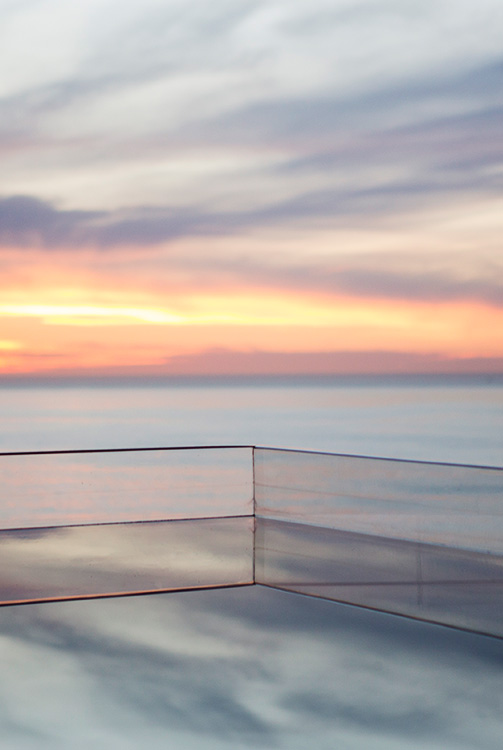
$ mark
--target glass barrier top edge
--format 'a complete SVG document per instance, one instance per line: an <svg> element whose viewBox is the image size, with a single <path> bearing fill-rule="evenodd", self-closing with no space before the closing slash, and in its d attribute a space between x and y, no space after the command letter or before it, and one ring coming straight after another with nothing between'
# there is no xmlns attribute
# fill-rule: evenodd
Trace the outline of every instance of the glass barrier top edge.
<svg viewBox="0 0 503 750"><path fill-rule="evenodd" d="M266 446L261 446L250 444L228 444L224 445L200 445L178 446L153 446L130 448L107 448L65 449L29 451L0 451L0 457L17 456L69 455L119 453L132 453L161 451L168 452L185 451L250 449L256 452L271 452L316 455L361 459L401 464L413 464L437 466L462 467L503 471L503 466L472 464L464 464L451 462L429 461L414 459L406 459L382 456L372 456L360 454L350 454L327 451L316 451L307 449Z"/></svg>
<svg viewBox="0 0 503 750"><path fill-rule="evenodd" d="M479 469L489 469L503 472L503 466L472 464L465 464L450 462L418 460L419 459L406 459L390 457L362 455L363 454L350 454L326 451L317 451L305 449L273 447L267 446L253 446L254 452L272 452L283 453L304 454L316 456L330 456L335 458L362 459L373 461L378 461L401 464L414 464L436 466L461 467Z"/></svg>
<svg viewBox="0 0 503 750"><path fill-rule="evenodd" d="M179 446L157 446L129 448L107 448L67 449L28 451L0 451L0 457L7 456L53 455L103 453L128 453L137 452L160 451L172 452L176 451L205 450L223 450L246 449L252 449L256 446L250 445L232 444L234 445L201 445Z"/></svg>

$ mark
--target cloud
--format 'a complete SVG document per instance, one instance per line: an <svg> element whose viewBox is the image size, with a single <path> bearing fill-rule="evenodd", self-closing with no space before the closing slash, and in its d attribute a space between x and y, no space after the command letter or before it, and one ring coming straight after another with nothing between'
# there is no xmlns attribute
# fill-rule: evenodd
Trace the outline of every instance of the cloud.
<svg viewBox="0 0 503 750"><path fill-rule="evenodd" d="M211 120L204 120L188 129L189 134L203 129L209 141L244 143L295 143L300 147L342 135L400 131L409 127L417 131L429 130L439 122L451 128L458 120L462 123L476 118L476 124L481 125L485 116L490 116L503 105L500 82L503 71L503 62L497 61L464 71L434 78L430 76L393 84L383 81L370 91L344 93L328 91L306 93L301 97L284 96L276 100L265 100L246 104Z"/></svg>
<svg viewBox="0 0 503 750"><path fill-rule="evenodd" d="M498 17L492 29L486 26L496 4L486 1L475 11L464 5L453 14L437 3L423 3L420 12L394 3L338 3L328 9L326 3L234 2L220 1L210 5L198 1L188 15L182 2L121 7L121 12L97 34L92 23L96 9L82 11L85 23L75 28L70 17L62 19L75 36L75 60L67 49L67 63L38 75L38 70L0 99L6 182L15 182L17 193L56 195L74 205L85 190L71 175L80 169L87 179L92 164L97 196L106 174L115 196L126 190L120 173L113 177L113 166L144 166L144 172L127 186L140 206L152 189L152 168L165 167L164 177L156 177L158 203L164 194L181 195L173 176L173 159L211 160L211 155L224 153L236 161L235 175L215 164L207 184L196 178L185 187L183 204L190 215L195 192L201 191L204 206L228 189L243 196L242 205L267 202L267 210L254 217L245 211L234 220L244 226L292 218L280 195L293 196L291 211L300 210L299 218L325 216L324 205L330 204L330 220L396 212L429 198L430 204L465 189L473 195L501 188L500 178L479 168L499 160L501 152L501 51L493 49ZM134 238L144 230L138 221L105 231L103 243L130 232ZM169 227L148 225L145 235L170 237ZM211 220L229 227L231 216L202 217L201 232ZM260 157L255 169L238 163L242 154ZM436 46L441 27L456 30ZM44 171L52 187L41 188ZM29 150L42 158L26 159ZM485 29L478 39L475 29Z"/></svg>
<svg viewBox="0 0 503 750"><path fill-rule="evenodd" d="M49 204L36 198L28 196L12 196L0 200L0 241L6 244L27 246L40 244L51 247L57 247L66 243L78 242L79 232L86 223L102 215L100 212L72 211L61 211L54 208Z"/></svg>
<svg viewBox="0 0 503 750"><path fill-rule="evenodd" d="M216 81L225 63L239 63L239 49L228 43L229 37L242 21L257 11L257 3L250 0L221 0L210 5L200 0L195 0L190 14L181 0L175 0L164 6L148 0L139 6L132 3L117 3L113 1L80 7L68 15L54 3L48 2L41 18L37 9L20 16L24 24L14 21L10 29L3 9L4 27L10 31L11 43L4 46L5 66L16 64L17 76L11 76L11 83L0 98L1 128L5 132L37 133L47 118L79 111L83 107L108 107L106 103L132 93L142 99L141 87L164 82L167 94L171 82L188 74L193 77L194 69L213 70ZM36 42L21 61L18 49L36 36ZM46 45L50 43L61 48L59 56L47 53ZM38 35L31 25L41 20ZM26 21L32 21L26 30Z"/></svg>
<svg viewBox="0 0 503 750"><path fill-rule="evenodd" d="M358 297L363 297L428 302L444 302L460 300L470 300L497 307L503 307L503 284L498 277L477 278L467 279L456 277L454 272L417 272L381 271L373 269L350 269L338 271L333 276L333 284L336 289Z"/></svg>
<svg viewBox="0 0 503 750"><path fill-rule="evenodd" d="M157 374L178 375L196 373L201 376L236 375L244 376L277 375L287 375L293 373L301 375L352 375L356 373L375 374L467 374L490 373L499 374L503 373L503 358L492 357L450 358L434 353L420 354L409 352L372 350L366 351L344 351L306 352L298 351L286 352L257 350L245 352L222 348L214 348L191 355L178 355L167 358L165 366L157 367Z"/></svg>
<svg viewBox="0 0 503 750"><path fill-rule="evenodd" d="M201 210L146 207L135 207L121 211L108 211L59 210L48 203L31 196L18 195L0 199L0 241L6 245L41 246L51 249L91 246L110 248L129 246L157 245L181 237L228 234L246 226L246 215L217 213L208 213Z"/></svg>
<svg viewBox="0 0 503 750"><path fill-rule="evenodd" d="M175 276L191 279L193 286L204 288L234 285L306 292L319 292L333 297L348 296L364 299L400 300L437 303L459 301L472 301L495 307L503 307L503 285L501 264L482 255L475 259L465 252L422 255L418 252L339 255L336 250L331 257L312 255L309 259L296 257L291 259L282 254L270 258L261 254L229 249L207 249L204 244L184 251L166 248L153 258L148 251L179 239L235 236L252 228L281 225L287 220L293 223L302 220L327 217L338 200L329 192L296 199L267 209L244 212L212 213L205 210L143 207L104 212L58 210L50 204L28 196L15 196L0 200L0 243L22 247L40 247L50 251L70 252L92 247L112 252L111 267L120 272L124 259L112 253L125 247L136 248L138 269L137 281L155 276L157 286L162 286L162 279ZM375 203L379 196L369 194L365 199Z"/></svg>
<svg viewBox="0 0 503 750"><path fill-rule="evenodd" d="M487 167L496 166L500 163L501 145L502 140L500 124L503 108L494 105L481 111L439 116L423 123L410 123L390 128L376 128L367 132L344 132L335 133L331 143L321 150L315 142L309 152L279 164L275 169L289 174L330 173L336 170L367 166L401 164L405 166L406 176L400 178L413 182L412 177L419 171L423 176L418 182L418 187L430 180L429 189L449 191L456 188L469 189L474 192L501 188L501 176L496 172L487 174ZM396 188L403 189L401 182L395 179ZM359 179L366 179L364 171ZM388 183L384 178L383 185Z"/></svg>

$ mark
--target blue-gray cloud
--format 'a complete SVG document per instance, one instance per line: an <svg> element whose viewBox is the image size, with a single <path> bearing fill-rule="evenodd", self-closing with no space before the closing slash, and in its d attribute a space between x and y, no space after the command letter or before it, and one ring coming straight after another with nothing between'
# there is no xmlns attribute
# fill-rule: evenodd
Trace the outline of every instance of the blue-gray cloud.
<svg viewBox="0 0 503 750"><path fill-rule="evenodd" d="M79 243L79 237L82 229L86 223L101 216L101 212L72 211L58 210L47 203L31 196L12 196L0 200L0 242L4 243L24 246L35 245L42 245L48 247L57 247L65 243Z"/></svg>
<svg viewBox="0 0 503 750"><path fill-rule="evenodd" d="M467 279L456 277L455 272L427 272L423 273L411 272L380 271L373 269L353 269L349 268L332 274L332 288L357 296L438 302L461 300L479 301L496 306L503 306L503 282L497 277L490 276L480 279L475 278Z"/></svg>
<svg viewBox="0 0 503 750"><path fill-rule="evenodd" d="M228 142L229 138L238 143L266 141L281 142L290 138L297 138L303 143L323 136L365 131L371 133L393 129L395 112L406 113L409 126L428 129L437 121L453 124L458 116L462 120L467 116L479 116L503 104L501 84L503 77L503 62L499 61L438 79L420 78L391 86L385 82L368 91L342 95L334 91L295 97L284 97L275 101L266 100L243 106L214 119L194 124L193 128L204 128L207 139ZM449 117L449 100L457 102L456 115ZM437 102L437 109L431 110L425 106Z"/></svg>

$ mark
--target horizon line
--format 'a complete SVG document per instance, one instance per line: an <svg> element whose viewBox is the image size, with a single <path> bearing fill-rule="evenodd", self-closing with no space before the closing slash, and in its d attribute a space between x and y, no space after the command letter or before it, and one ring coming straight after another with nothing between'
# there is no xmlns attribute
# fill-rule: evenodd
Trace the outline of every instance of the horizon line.
<svg viewBox="0 0 503 750"><path fill-rule="evenodd" d="M399 372L371 373L358 372L350 373L245 373L199 374L194 373L180 374L115 374L111 373L61 374L53 375L24 373L14 374L0 374L0 387L32 386L97 385L149 385L180 384L185 385L196 384L249 384L289 382L294 383L313 382L326 383L353 384L369 382L409 382L417 384L426 384L440 382L482 382L486 384L503 383L503 372L486 371L474 372Z"/></svg>

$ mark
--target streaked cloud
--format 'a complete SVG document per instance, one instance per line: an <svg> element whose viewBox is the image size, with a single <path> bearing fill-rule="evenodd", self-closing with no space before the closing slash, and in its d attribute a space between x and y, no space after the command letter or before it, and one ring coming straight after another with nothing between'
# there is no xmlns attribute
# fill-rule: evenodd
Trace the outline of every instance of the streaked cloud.
<svg viewBox="0 0 503 750"><path fill-rule="evenodd" d="M503 367L503 357L487 358L476 357L466 358L446 357L433 352L416 354L404 352L371 350L367 351L334 351L330 352L296 351L287 352L275 351L261 351L245 352L217 349L212 349L193 356L176 356L170 358L164 371L172 375L182 375L196 372L219 376L225 373L244 376L276 375L287 375L292 372L307 375L354 375L362 372L371 375L406 373L464 374L499 373Z"/></svg>

